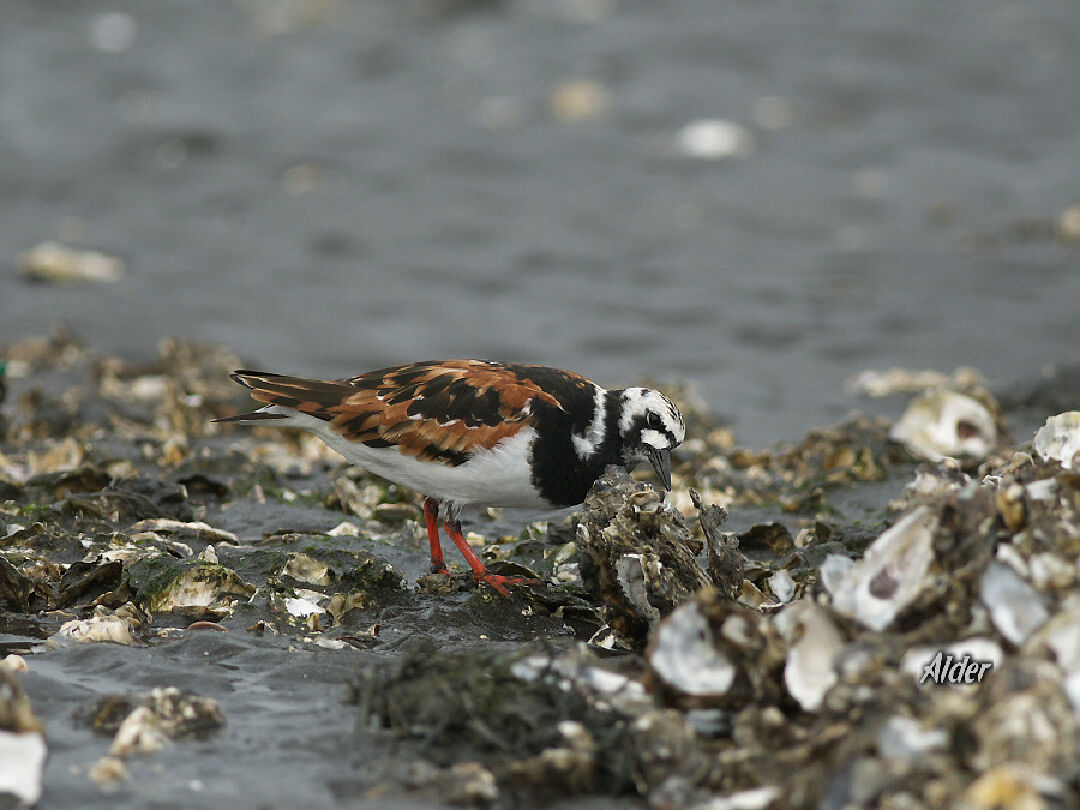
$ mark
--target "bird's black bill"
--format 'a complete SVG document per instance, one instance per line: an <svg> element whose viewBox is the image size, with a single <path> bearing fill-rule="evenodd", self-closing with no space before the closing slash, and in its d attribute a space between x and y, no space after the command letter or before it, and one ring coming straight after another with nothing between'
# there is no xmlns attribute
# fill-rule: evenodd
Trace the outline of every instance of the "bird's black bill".
<svg viewBox="0 0 1080 810"><path fill-rule="evenodd" d="M644 454L651 464L657 476L666 490L671 490L671 455L669 449L658 450L647 446L644 450Z"/></svg>

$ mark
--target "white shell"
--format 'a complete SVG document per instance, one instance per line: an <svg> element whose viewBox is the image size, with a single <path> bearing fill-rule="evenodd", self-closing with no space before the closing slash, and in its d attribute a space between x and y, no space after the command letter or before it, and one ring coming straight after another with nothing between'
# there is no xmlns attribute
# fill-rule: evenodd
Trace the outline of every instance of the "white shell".
<svg viewBox="0 0 1080 810"><path fill-rule="evenodd" d="M1068 598L1058 613L1039 628L1026 647L1026 650L1052 658L1065 676L1065 690L1073 706L1074 713L1080 719L1080 595L1074 595Z"/></svg>
<svg viewBox="0 0 1080 810"><path fill-rule="evenodd" d="M770 589L776 598L782 603L790 602L794 596L796 588L796 584L790 573L787 569L780 569L770 576L767 581Z"/></svg>
<svg viewBox="0 0 1080 810"><path fill-rule="evenodd" d="M938 728L924 729L918 719L900 715L892 715L880 728L877 735L877 749L885 758L909 762L917 761L929 752L943 749L947 746L949 738L945 730Z"/></svg>
<svg viewBox="0 0 1080 810"><path fill-rule="evenodd" d="M888 626L899 612L916 598L923 588L925 577L933 557L933 536L938 524L938 517L930 508L922 506L909 513L877 539L867 550L864 557L839 576L832 575L825 580L836 610L878 632Z"/></svg>
<svg viewBox="0 0 1080 810"><path fill-rule="evenodd" d="M654 672L669 686L684 695L704 696L725 694L734 682L736 672L735 667L713 644L711 631L705 618L700 612L696 603L691 600L677 608L655 629L655 641L649 653L649 662Z"/></svg>
<svg viewBox="0 0 1080 810"><path fill-rule="evenodd" d="M47 751L44 735L37 732L18 733L9 731L0 730L0 794L13 794L17 799L15 806L31 807L40 799L42 791L42 777Z"/></svg>
<svg viewBox="0 0 1080 810"><path fill-rule="evenodd" d="M1011 568L995 561L987 567L980 580L981 599L988 609L995 627L1011 642L1018 645L1022 644L1030 634L1046 621L1048 613L1037 591Z"/></svg>
<svg viewBox="0 0 1080 810"><path fill-rule="evenodd" d="M644 555L637 553L623 555L615 563L616 580L627 599L642 616L646 618L652 627L661 617L660 611L649 602L648 575L646 569L647 564Z"/></svg>
<svg viewBox="0 0 1080 810"><path fill-rule="evenodd" d="M1043 459L1059 461L1065 469L1080 469L1080 411L1069 411L1049 417L1035 435L1034 448Z"/></svg>
<svg viewBox="0 0 1080 810"><path fill-rule="evenodd" d="M911 401L901 418L893 425L889 435L892 440L902 442L912 453L935 462L948 457L965 457L980 460L986 457L994 447L997 435L994 420L987 408L974 398L945 389L926 391Z"/></svg>
<svg viewBox="0 0 1080 810"><path fill-rule="evenodd" d="M821 705L827 692L837 681L836 664L843 646L842 638L823 610L810 599L801 599L787 606L776 618L776 625L789 645L784 674L785 685L789 694L807 711L816 711Z"/></svg>
<svg viewBox="0 0 1080 810"><path fill-rule="evenodd" d="M138 622L129 616L112 613L100 605L88 619L75 619L63 624L58 631L47 639L47 648L52 649L74 643L109 642L130 645L136 644L136 640L132 633Z"/></svg>

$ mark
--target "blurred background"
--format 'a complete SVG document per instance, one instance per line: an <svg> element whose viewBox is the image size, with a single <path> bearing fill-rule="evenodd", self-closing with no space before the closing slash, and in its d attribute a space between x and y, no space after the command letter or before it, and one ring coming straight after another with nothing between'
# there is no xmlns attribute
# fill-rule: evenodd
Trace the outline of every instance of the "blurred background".
<svg viewBox="0 0 1080 810"><path fill-rule="evenodd" d="M797 2L690 0L140 0L111 2L0 2L0 343L48 332L60 320L93 347L135 358L152 356L166 334L222 341L269 370L338 377L409 360L470 356L538 362L578 370L612 387L648 378L691 381L745 443L763 445L842 418L856 403L843 382L864 369L977 367L999 386L1038 376L1055 364L1075 363L1080 331L1080 6L1075 0L801 0Z"/></svg>

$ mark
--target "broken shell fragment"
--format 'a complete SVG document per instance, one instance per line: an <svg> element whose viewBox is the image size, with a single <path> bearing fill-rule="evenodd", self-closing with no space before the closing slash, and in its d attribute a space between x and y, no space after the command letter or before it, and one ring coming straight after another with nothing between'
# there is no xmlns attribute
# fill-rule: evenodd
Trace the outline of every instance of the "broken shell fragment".
<svg viewBox="0 0 1080 810"><path fill-rule="evenodd" d="M292 615L301 618L326 613L327 609L318 604L327 598L324 594L305 589L294 589L294 596L284 598L284 604L287 611Z"/></svg>
<svg viewBox="0 0 1080 810"><path fill-rule="evenodd" d="M874 541L863 557L842 573L832 570L839 567L835 562L824 579L832 597L834 609L878 632L886 628L901 611L915 600L924 587L926 576L933 558L933 538L939 522L937 514L928 506L920 506L908 514Z"/></svg>
<svg viewBox="0 0 1080 810"><path fill-rule="evenodd" d="M667 620L656 629L648 658L652 673L665 684L680 693L696 697L713 697L725 695L733 684L736 674L735 666L722 652L715 649L712 642L712 635L707 621L695 603L689 603L676 609Z"/></svg>
<svg viewBox="0 0 1080 810"><path fill-rule="evenodd" d="M784 682L788 692L806 711L816 711L821 705L827 692L837 681L836 665L843 647L843 639L824 611L809 599L802 599L789 605L776 616L776 625L789 645L784 672Z"/></svg>
<svg viewBox="0 0 1080 810"><path fill-rule="evenodd" d="M354 537L359 536L360 532L358 527L354 523L347 521L343 521L328 532L328 536L337 537L347 536Z"/></svg>
<svg viewBox="0 0 1080 810"><path fill-rule="evenodd" d="M877 746L883 757L906 762L915 762L921 757L932 751L944 749L948 743L948 735L945 730L938 728L925 729L916 719L901 715L893 715L879 729L877 737Z"/></svg>
<svg viewBox="0 0 1080 810"><path fill-rule="evenodd" d="M1043 459L1059 461L1065 469L1075 470L1080 469L1080 411L1070 411L1050 417L1036 433L1034 439L1034 449Z"/></svg>
<svg viewBox="0 0 1080 810"><path fill-rule="evenodd" d="M107 754L92 767L90 775L95 782L106 785L127 779L129 774L123 760L133 754L146 754L158 751L174 740L188 738L202 738L223 726L225 722L224 716L215 700L184 692L174 687L154 688L148 693L132 695L103 695L88 708L75 714L99 733L113 733L114 737Z"/></svg>
<svg viewBox="0 0 1080 810"><path fill-rule="evenodd" d="M785 653L783 642L769 617L723 597L715 588L709 587L700 591L688 602L680 606L661 622L654 631L646 655L650 686L662 704L684 708L718 708L741 705L750 699L772 703L781 697L780 672Z"/></svg>
<svg viewBox="0 0 1080 810"><path fill-rule="evenodd" d="M122 757L134 753L149 753L157 751L164 747L168 740L161 728L153 711L144 705L135 709L123 720L109 749L108 755Z"/></svg>
<svg viewBox="0 0 1080 810"><path fill-rule="evenodd" d="M987 567L980 581L981 599L989 610L994 626L1013 644L1021 645L1030 634L1046 621L1048 613L1037 590L1007 566L994 562Z"/></svg>
<svg viewBox="0 0 1080 810"><path fill-rule="evenodd" d="M754 140L750 131L736 122L720 119L699 119L688 122L674 137L674 146L679 154L689 157L704 160L715 160L748 154L754 150Z"/></svg>
<svg viewBox="0 0 1080 810"><path fill-rule="evenodd" d="M304 553L298 552L290 554L289 559L281 571L281 575L297 581L320 586L326 586L331 584L333 573L328 565Z"/></svg>
<svg viewBox="0 0 1080 810"><path fill-rule="evenodd" d="M138 643L134 632L143 624L138 617L138 610L133 604L128 603L113 612L102 606L96 607L92 616L86 619L70 621L62 625L58 631L47 639L47 646L51 649L65 646L72 643L109 642L130 645Z"/></svg>
<svg viewBox="0 0 1080 810"><path fill-rule="evenodd" d="M183 611L209 615L218 618L230 615L236 602L250 598L255 593L256 587L242 580L231 568L199 561L172 564L163 560L150 560L136 565L166 566L168 570L143 584L137 580L135 584L147 609L153 612Z"/></svg>
<svg viewBox="0 0 1080 810"><path fill-rule="evenodd" d="M41 798L43 771L47 754L47 748L41 724L33 712L29 699L23 691L15 674L0 666L0 798L6 795L15 796L15 807L30 807ZM10 806L6 800L0 800L4 807Z"/></svg>
<svg viewBox="0 0 1080 810"><path fill-rule="evenodd" d="M143 520L131 525L127 531L132 532L151 532L173 534L215 542L237 543L237 536L233 533L213 527L204 522L198 521L189 522L162 518Z"/></svg>
<svg viewBox="0 0 1080 810"><path fill-rule="evenodd" d="M610 468L590 490L585 502L583 520L578 526L576 543L583 583L593 597L604 604L603 619L630 647L643 648L650 627L699 589L709 584L709 577L696 561L693 538L680 512L664 502L662 496L646 484L637 482L622 470Z"/></svg>
<svg viewBox="0 0 1080 810"><path fill-rule="evenodd" d="M766 785L712 798L694 805L690 810L769 810L781 795L781 791L773 785Z"/></svg>
<svg viewBox="0 0 1080 810"><path fill-rule="evenodd" d="M459 762L449 768L446 798L449 803L470 806L493 804L498 799L498 787L493 773L479 762Z"/></svg>
<svg viewBox="0 0 1080 810"><path fill-rule="evenodd" d="M1060 611L1038 629L1025 645L1025 651L1054 662L1060 669L1064 678L1064 689L1072 704L1074 712L1080 721L1080 597L1075 595L1068 598Z"/></svg>
<svg viewBox="0 0 1080 810"><path fill-rule="evenodd" d="M53 283L87 282L108 283L120 281L124 274L124 264L120 259L97 251L75 249L51 241L42 243L20 255L15 262L22 277L32 281Z"/></svg>
<svg viewBox="0 0 1080 810"><path fill-rule="evenodd" d="M794 596L796 588L796 584L790 573L787 569L780 569L770 576L767 581L769 588L777 599L782 603L790 602Z"/></svg>
<svg viewBox="0 0 1080 810"><path fill-rule="evenodd" d="M863 371L845 381L845 387L850 393L872 397L883 397L901 393L915 394L925 390L954 387L962 388L986 387L988 383L981 373L976 369L968 367L959 367L951 374L927 370L915 370L895 367L884 371L874 370Z"/></svg>
<svg viewBox="0 0 1080 810"><path fill-rule="evenodd" d="M981 461L991 452L997 442L997 432L994 419L988 408L973 397L945 389L926 391L911 401L904 413L890 430L889 438L903 444L915 455L934 461L951 458Z"/></svg>

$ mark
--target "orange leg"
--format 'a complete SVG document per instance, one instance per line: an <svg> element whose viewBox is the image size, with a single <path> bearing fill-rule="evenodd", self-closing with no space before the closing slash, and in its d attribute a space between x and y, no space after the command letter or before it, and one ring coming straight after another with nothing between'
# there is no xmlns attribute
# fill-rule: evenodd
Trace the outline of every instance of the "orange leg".
<svg viewBox="0 0 1080 810"><path fill-rule="evenodd" d="M474 574L474 581L484 581L505 598L510 598L510 592L505 586L509 584L520 584L539 585L539 580L519 577L513 577L491 574L483 562L463 537L459 520L444 522L444 527L447 533L461 552L472 569Z"/></svg>
<svg viewBox="0 0 1080 810"><path fill-rule="evenodd" d="M432 573L448 574L439 538L438 519L438 501L431 497L426 497L424 503L424 511L430 546L431 569Z"/></svg>

